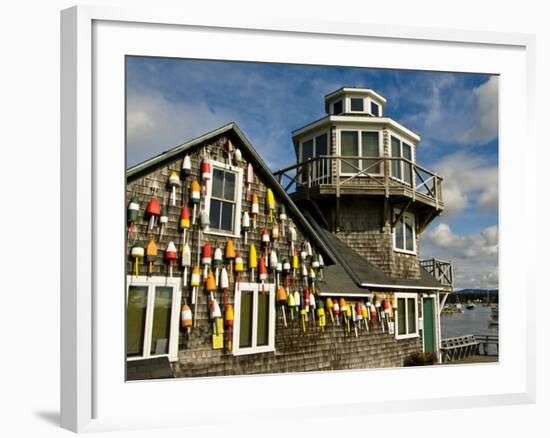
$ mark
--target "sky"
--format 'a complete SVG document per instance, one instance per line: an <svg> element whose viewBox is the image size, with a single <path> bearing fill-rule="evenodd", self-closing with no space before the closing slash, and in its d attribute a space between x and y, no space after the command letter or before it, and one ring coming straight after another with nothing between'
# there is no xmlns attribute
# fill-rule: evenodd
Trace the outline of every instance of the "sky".
<svg viewBox="0 0 550 438"><path fill-rule="evenodd" d="M162 58L128 57L127 62L127 165L131 166L234 120L273 171L294 164L294 151L291 138L292 131L324 116L324 96L343 86L371 88L387 99L385 114L420 135L421 141L417 149L417 163L443 176L443 195L445 210L422 234L420 244L420 258L436 257L454 262L455 288L498 288L498 77L481 74L452 73L341 67L192 60Z"/></svg>

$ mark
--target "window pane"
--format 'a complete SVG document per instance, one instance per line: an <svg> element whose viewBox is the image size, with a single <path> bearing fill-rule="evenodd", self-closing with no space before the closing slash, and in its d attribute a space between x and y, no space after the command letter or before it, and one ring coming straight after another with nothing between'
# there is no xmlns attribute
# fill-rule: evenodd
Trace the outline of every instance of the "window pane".
<svg viewBox="0 0 550 438"><path fill-rule="evenodd" d="M405 303L405 299L399 297L397 301L398 303L397 315L398 321L398 334L401 335L406 334L406 324Z"/></svg>
<svg viewBox="0 0 550 438"><path fill-rule="evenodd" d="M252 347L252 307L253 291L242 291L241 294L240 311L239 334L239 348Z"/></svg>
<svg viewBox="0 0 550 438"><path fill-rule="evenodd" d="M380 155L379 138L379 132L362 132L362 156L367 157L377 157ZM376 174L380 173L380 162L377 160L363 160L362 167L363 170L366 170L366 173Z"/></svg>
<svg viewBox="0 0 550 438"><path fill-rule="evenodd" d="M395 137L391 137L391 157L400 157L401 155L400 145L400 141ZM391 175L399 179L402 179L401 168L401 160L392 160L391 171Z"/></svg>
<svg viewBox="0 0 550 438"><path fill-rule="evenodd" d="M416 333L416 313L415 300L411 298L412 299L407 299L408 322L408 334L411 334Z"/></svg>
<svg viewBox="0 0 550 438"><path fill-rule="evenodd" d="M213 197L221 198L223 195L223 183L224 173L221 169L214 168L213 170L212 187L212 193L211 193Z"/></svg>
<svg viewBox="0 0 550 438"><path fill-rule="evenodd" d="M411 184L412 178L412 168L411 164L404 162L403 165L403 173L404 171L403 178L406 183ZM410 145L403 143L403 157L408 159L408 160L412 161L412 148Z"/></svg>
<svg viewBox="0 0 550 438"><path fill-rule="evenodd" d="M403 227L403 223L402 218L395 226L395 247L398 249L404 249L404 240Z"/></svg>
<svg viewBox="0 0 550 438"><path fill-rule="evenodd" d="M155 287L155 294L152 331L151 349L150 351L151 355L168 354L170 331L172 300L172 287Z"/></svg>
<svg viewBox="0 0 550 438"><path fill-rule="evenodd" d="M351 111L363 111L363 99L359 98L351 98Z"/></svg>
<svg viewBox="0 0 550 438"><path fill-rule="evenodd" d="M128 296L126 330L126 342L127 356L143 356L143 348L145 324L147 304L148 286L129 286Z"/></svg>
<svg viewBox="0 0 550 438"><path fill-rule="evenodd" d="M379 117L380 113L380 109L379 105L371 101L370 107L371 105L371 111L370 111L373 116Z"/></svg>
<svg viewBox="0 0 550 438"><path fill-rule="evenodd" d="M414 251L414 236L413 221L411 217L406 217L405 220L405 239L406 249L410 251Z"/></svg>
<svg viewBox="0 0 550 438"><path fill-rule="evenodd" d="M220 229L228 231L233 231L233 212L234 204L226 202L222 202L222 207L221 220Z"/></svg>
<svg viewBox="0 0 550 438"><path fill-rule="evenodd" d="M334 114L338 114L342 113L343 109L343 106L342 101L337 101L339 102L334 103L333 108Z"/></svg>
<svg viewBox="0 0 550 438"><path fill-rule="evenodd" d="M319 156L326 155L328 154L327 145L327 134L324 134L315 138L315 156Z"/></svg>
<svg viewBox="0 0 550 438"><path fill-rule="evenodd" d="M341 131L341 156L359 156L358 143L358 132L354 131ZM343 159L341 165L341 172L346 173L357 173L358 160L350 159Z"/></svg>
<svg viewBox="0 0 550 438"><path fill-rule="evenodd" d="M210 221L210 227L212 228L219 229L220 227L221 205L221 201L215 199L211 199L210 206L210 213L209 217Z"/></svg>
<svg viewBox="0 0 550 438"><path fill-rule="evenodd" d="M224 199L232 201L236 200L235 199L235 190L236 174L235 174L231 172L225 172L224 198Z"/></svg>
<svg viewBox="0 0 550 438"><path fill-rule="evenodd" d="M269 342L269 298L270 294L266 292L265 293L259 292L258 295L257 333L257 346L267 345Z"/></svg>

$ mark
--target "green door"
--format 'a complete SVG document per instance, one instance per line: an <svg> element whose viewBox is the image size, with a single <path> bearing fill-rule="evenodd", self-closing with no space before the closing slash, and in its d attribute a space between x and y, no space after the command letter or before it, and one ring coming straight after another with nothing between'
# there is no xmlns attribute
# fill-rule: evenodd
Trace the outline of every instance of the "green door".
<svg viewBox="0 0 550 438"><path fill-rule="evenodd" d="M434 298L423 298L423 321L424 343L424 352L435 352L435 335L434 312Z"/></svg>

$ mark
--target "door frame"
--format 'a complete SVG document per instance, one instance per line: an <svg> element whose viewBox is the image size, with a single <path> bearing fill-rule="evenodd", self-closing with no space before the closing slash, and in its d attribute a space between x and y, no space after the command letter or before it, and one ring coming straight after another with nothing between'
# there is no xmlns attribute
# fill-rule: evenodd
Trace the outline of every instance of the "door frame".
<svg viewBox="0 0 550 438"><path fill-rule="evenodd" d="M422 307L422 351L426 353L425 346L425 316L424 301L428 299L433 300L433 321L434 351L437 355L439 361L440 355L439 340L440 334L439 330L438 305L438 294L431 294L423 294L421 299Z"/></svg>

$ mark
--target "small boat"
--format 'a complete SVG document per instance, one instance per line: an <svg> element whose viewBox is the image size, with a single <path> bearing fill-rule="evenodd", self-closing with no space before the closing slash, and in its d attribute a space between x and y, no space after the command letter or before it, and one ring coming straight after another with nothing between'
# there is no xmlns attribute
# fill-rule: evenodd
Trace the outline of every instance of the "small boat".
<svg viewBox="0 0 550 438"><path fill-rule="evenodd" d="M466 305L466 309L471 310L475 308L475 304L473 303L467 303Z"/></svg>

